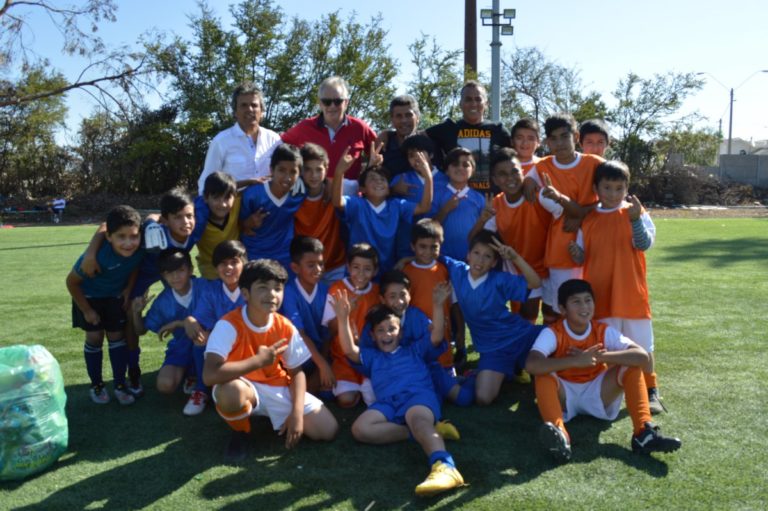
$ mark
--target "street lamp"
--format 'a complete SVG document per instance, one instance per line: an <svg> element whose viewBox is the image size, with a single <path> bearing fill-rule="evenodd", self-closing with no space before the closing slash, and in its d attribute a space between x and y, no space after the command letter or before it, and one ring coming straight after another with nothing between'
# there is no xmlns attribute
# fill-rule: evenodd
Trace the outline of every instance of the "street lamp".
<svg viewBox="0 0 768 511"><path fill-rule="evenodd" d="M511 24L511 20L516 18L516 9L505 9L501 12L499 7L500 0L493 0L493 5L492 9L481 9L480 15L483 26L491 26L493 35L491 44L492 54L492 62L491 105L492 119L498 122L500 118L500 35L513 35L515 29Z"/></svg>
<svg viewBox="0 0 768 511"><path fill-rule="evenodd" d="M732 137L733 115L734 91L742 86L757 74L764 73L768 73L768 69L761 70L758 70L750 75L736 87L729 88L709 72L699 72L695 75L707 75L724 88L729 91L729 120L728 143L727 147L728 155L732 154L731 147L732 149Z"/></svg>

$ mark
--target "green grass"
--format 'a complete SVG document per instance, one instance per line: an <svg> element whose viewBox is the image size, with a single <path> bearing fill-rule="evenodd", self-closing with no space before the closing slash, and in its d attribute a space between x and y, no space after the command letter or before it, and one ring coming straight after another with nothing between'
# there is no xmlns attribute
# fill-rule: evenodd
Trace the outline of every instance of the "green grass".
<svg viewBox="0 0 768 511"><path fill-rule="evenodd" d="M99 409L87 399L87 378L82 357L82 334L70 328L70 302L63 279L93 231L93 226L20 228L0 231L0 262L4 274L0 306L0 345L41 343L59 359L67 385L70 444L68 452L50 470L22 482L0 483L0 509L289 509L366 509L418 508L523 509L766 509L768 505L768 458L766 454L768 357L768 221L757 219L659 220L657 245L648 253L660 386L670 413L658 419L666 433L679 436L685 444L678 453L648 457L635 456L628 450L632 424L624 412L614 424L580 417L569 423L575 453L571 464L552 464L535 442L539 419L530 386L508 385L492 407L461 409L446 404L443 413L460 428L462 440L449 446L469 486L432 499L415 499L412 488L428 473L424 457L414 442L379 447L356 444L348 429L358 411L343 411L331 406L343 429L332 444L317 444L304 440L297 450L287 452L265 422L256 423L251 460L239 468L222 464L222 450L228 436L227 428L212 410L193 420L182 417L184 395L162 396L152 391L133 407L121 408L114 402ZM145 386L151 388L163 356L163 346L151 335L142 339Z"/></svg>

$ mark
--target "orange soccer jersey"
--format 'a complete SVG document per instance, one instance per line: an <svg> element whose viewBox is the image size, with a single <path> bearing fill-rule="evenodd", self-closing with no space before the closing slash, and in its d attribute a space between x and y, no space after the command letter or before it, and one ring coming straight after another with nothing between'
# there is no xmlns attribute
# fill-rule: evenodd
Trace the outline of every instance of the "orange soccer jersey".
<svg viewBox="0 0 768 511"><path fill-rule="evenodd" d="M651 314L646 276L646 264L644 252L634 247L632 239L632 227L629 218L628 209L624 207L613 210L596 209L587 216L582 225L583 246L585 254L584 277L592 286L595 297L595 319L614 317L628 319L651 319Z"/></svg>
<svg viewBox="0 0 768 511"><path fill-rule="evenodd" d="M349 293L352 307L349 319L354 339L357 339L365 325L365 317L369 309L380 302L378 285L371 283L367 292L362 293L354 289L348 284L345 278L334 283L329 289L329 296L334 296L339 290L344 289ZM341 346L340 341L337 334L332 340L331 346L332 366L333 373L337 380L351 381L360 384L364 379L362 375L352 368Z"/></svg>
<svg viewBox="0 0 768 511"><path fill-rule="evenodd" d="M277 313L272 314L272 325L266 332L256 332L246 324L243 318L243 308L238 308L221 317L221 321L226 321L232 325L236 332L236 340L228 356L227 361L239 361L247 359L257 354L260 346L269 346L283 339L291 340L294 336L296 329L288 319ZM270 365L243 375L248 380L273 386L288 386L290 382L290 376L280 363L278 358Z"/></svg>
<svg viewBox="0 0 768 511"><path fill-rule="evenodd" d="M609 328L608 325L592 320L590 333L585 339L577 340L570 336L566 328L564 318L547 327L554 332L557 343L556 351L550 355L553 358L563 358L569 356L568 353L571 348L576 348L580 350L584 350L596 345L603 343L606 329ZM569 368L556 372L559 378L576 383L584 383L592 380L607 369L607 364L601 363L592 367L578 368Z"/></svg>
<svg viewBox="0 0 768 511"><path fill-rule="evenodd" d="M511 205L506 199L504 193L500 193L493 199L493 206L496 213L495 219L497 231L504 243L514 248L537 273L541 277L548 277L548 271L544 260L548 231L551 218L547 211L537 202L532 204L522 199Z"/></svg>
<svg viewBox="0 0 768 511"><path fill-rule="evenodd" d="M593 180L595 168L605 160L597 156L578 153L576 160L571 164L564 166L557 163L552 155L537 162L536 168L539 176L543 181L543 175L548 175L554 187L560 192L579 204L585 206L597 202L597 197L593 189ZM552 220L548 233L545 261L547 268L566 269L578 266L571 260L568 248L569 243L576 240L576 233L565 232L563 228L565 215L561 215L558 219Z"/></svg>
<svg viewBox="0 0 768 511"><path fill-rule="evenodd" d="M324 257L325 267L329 269L335 269L345 264L345 247L340 236L340 221L331 202L326 202L319 198L306 198L294 216L295 234L317 238L322 242L324 249Z"/></svg>
<svg viewBox="0 0 768 511"><path fill-rule="evenodd" d="M534 168L540 160L540 158L535 155L534 154L532 158L530 161L521 163L521 167L523 171L524 176L528 174L532 168Z"/></svg>
<svg viewBox="0 0 768 511"><path fill-rule="evenodd" d="M436 285L450 281L447 267L436 260L431 266L421 266L412 261L403 270L411 282L410 294L411 298L410 305L417 308L431 319L433 314L433 291ZM450 305L447 299L444 305L445 338L448 342L451 338L450 321ZM443 367L453 367L452 350L448 349L437 359Z"/></svg>

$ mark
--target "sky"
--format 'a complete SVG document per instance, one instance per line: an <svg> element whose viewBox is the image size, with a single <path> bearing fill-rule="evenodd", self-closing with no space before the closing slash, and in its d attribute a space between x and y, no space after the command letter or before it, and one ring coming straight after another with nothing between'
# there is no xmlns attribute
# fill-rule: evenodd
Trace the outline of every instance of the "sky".
<svg viewBox="0 0 768 511"><path fill-rule="evenodd" d="M733 0L726 2L707 0L647 0L643 2L608 0L550 0L546 2L500 0L500 8L515 8L514 35L502 37L502 54L516 47L538 47L551 61L578 69L585 88L599 92L610 106L613 100L611 94L620 79L632 72L644 78L669 72L697 72L706 80L704 88L684 103L682 113L698 113L705 118L700 125L716 129L721 118L725 137L728 133L729 89L734 87L733 120L733 137L754 140L768 140L768 71L768 44L764 22L768 17L768 4L763 0ZM464 0L390 0L383 2L336 0L283 0L276 2L288 15L313 20L328 12L339 11L344 18L354 11L363 24L380 11L392 54L400 63L399 92L405 92L405 84L414 73L407 47L422 33L435 37L442 49L463 49ZM100 32L106 44L135 46L142 33L153 30L190 38L188 14L199 12L194 0L115 0L118 6L117 23L103 24ZM33 17L30 25L36 31L33 44L37 52L50 58L53 65L72 80L83 67L83 61L62 56L56 35L43 17ZM491 81L491 28L481 26L478 12L478 68ZM83 92L71 92L67 98L70 109L68 128L75 131L81 118L88 115L94 104ZM209 4L227 27L231 22L227 7L230 1L209 0ZM492 0L477 0L478 9L492 7Z"/></svg>

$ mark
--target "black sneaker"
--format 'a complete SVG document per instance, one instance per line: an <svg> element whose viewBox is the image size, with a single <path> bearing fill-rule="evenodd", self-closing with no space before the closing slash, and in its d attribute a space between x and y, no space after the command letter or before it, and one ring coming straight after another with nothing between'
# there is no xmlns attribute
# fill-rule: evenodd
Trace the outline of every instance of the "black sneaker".
<svg viewBox="0 0 768 511"><path fill-rule="evenodd" d="M546 422L540 427L539 434L539 440L557 461L562 462L566 462L570 460L572 453L570 443L566 434L554 424L550 422Z"/></svg>
<svg viewBox="0 0 768 511"><path fill-rule="evenodd" d="M637 435L633 435L631 442L633 452L644 454L648 454L652 452L672 452L678 450L682 444L680 439L672 437L666 437L661 435L659 427L650 422L646 422L642 431Z"/></svg>
<svg viewBox="0 0 768 511"><path fill-rule="evenodd" d="M656 415L667 412L667 410L663 403L661 402L658 389L655 387L648 389L649 408L652 415Z"/></svg>
<svg viewBox="0 0 768 511"><path fill-rule="evenodd" d="M232 464L237 464L242 462L247 458L249 450L249 434L241 431L233 431L226 448L224 457L226 462Z"/></svg>

